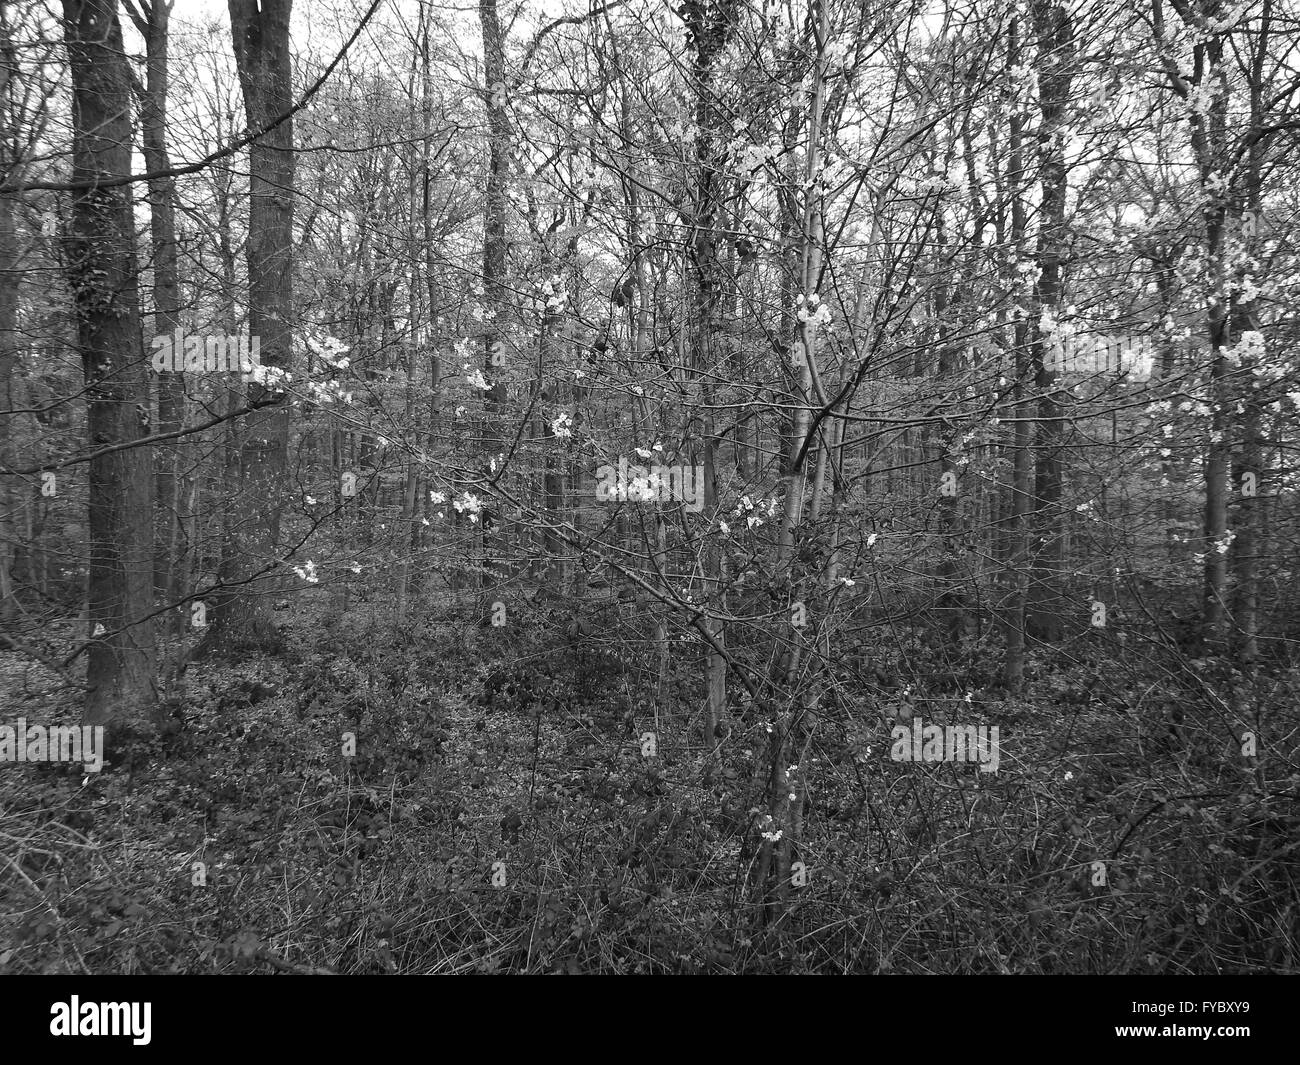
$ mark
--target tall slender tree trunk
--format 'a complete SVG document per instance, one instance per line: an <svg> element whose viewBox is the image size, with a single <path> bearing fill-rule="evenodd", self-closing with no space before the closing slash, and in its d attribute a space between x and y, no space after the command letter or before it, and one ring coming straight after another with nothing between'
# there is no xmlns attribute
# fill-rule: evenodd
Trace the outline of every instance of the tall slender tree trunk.
<svg viewBox="0 0 1300 1065"><path fill-rule="evenodd" d="M1179 251L1170 248L1167 256L1158 253L1153 264L1161 319L1159 334L1159 377L1162 382L1171 381L1175 370L1177 341L1172 319L1177 294L1175 265ZM1160 511L1167 559L1172 564L1178 561L1178 534L1174 524L1179 518L1173 499L1175 463L1171 457L1162 456L1160 462L1162 478Z"/></svg>
<svg viewBox="0 0 1300 1065"><path fill-rule="evenodd" d="M1061 272L1065 243L1065 211L1068 176L1063 128L1070 99L1074 54L1072 22L1068 7L1049 0L1033 0L1032 13L1037 43L1035 58L1039 87L1039 161L1042 196L1036 258L1039 269L1034 302L1035 312L1029 324L1036 385L1039 392L1039 431L1035 495L1036 552L1026 622L1031 634L1044 642L1058 642L1063 635L1061 590L1064 526L1062 510L1064 425L1061 393L1048 354L1048 346L1064 350L1056 325L1060 313L1062 280Z"/></svg>
<svg viewBox="0 0 1300 1065"><path fill-rule="evenodd" d="M716 357L716 316L723 283L717 236L721 206L722 175L717 154L720 121L713 96L714 59L731 31L725 24L715 28L714 18L727 18L719 5L693 25L694 52L696 151L695 155L696 181L692 242L689 250L694 268L692 282L694 301L692 312L693 368L705 414L703 435L704 509L709 513L716 504L716 472L710 396ZM706 748L716 744L715 734L726 709L726 662L722 649L726 635L721 621L709 619L704 622L712 642L707 652L706 705L704 731ZM721 551L715 537L704 549L705 580L709 583L710 600L721 610L721 598L712 598L721 586Z"/></svg>
<svg viewBox="0 0 1300 1065"><path fill-rule="evenodd" d="M483 286L490 313L490 325L484 337L483 373L490 386L484 401L484 426L481 438L486 478L495 476L492 461L501 450L500 423L507 399L504 369L495 365L492 354L494 343L505 343L504 322L507 294L505 287L507 260L506 192L511 134L508 108L510 87L506 80L504 40L496 0L479 0L479 10L484 56L484 94L488 119L488 160L484 210ZM483 552L482 586L486 589L495 584L494 557L502 542L497 528L498 517L490 505L484 505L480 517Z"/></svg>
<svg viewBox="0 0 1300 1065"><path fill-rule="evenodd" d="M959 496L955 492L951 495L940 493L938 499L941 557L935 570L938 586L939 614L950 643L958 643L966 629L966 608L959 555L962 530ZM937 356L936 385L941 394L949 389L959 360L957 347L952 341L947 316L950 310L950 294L941 267L933 296L934 313L938 322L936 341ZM957 427L945 418L932 429L929 444L938 454L941 483L957 484L959 469L954 450ZM936 240L940 256L944 257L948 245L943 217L946 208L941 199L936 205Z"/></svg>
<svg viewBox="0 0 1300 1065"><path fill-rule="evenodd" d="M1013 693L1020 691L1024 680L1026 648L1026 610L1029 591L1029 522L1033 504L1031 493L1032 463L1030 451L1032 429L1026 392L1031 363L1029 352L1029 328L1024 316L1017 315L1013 324L1014 375L1011 393L1014 422L1012 437L1012 465L1006 559L1005 655L1003 665L1003 686ZM1024 113L1016 108L1010 117L1008 153L1008 193L1011 203L1011 244L1014 263L1009 273L1012 285L1021 283L1016 267L1024 250L1027 214L1024 198ZM1014 16L1008 28L1008 66L1013 69L1020 61L1020 25Z"/></svg>
<svg viewBox="0 0 1300 1065"><path fill-rule="evenodd" d="M98 187L99 182L124 177L131 173L132 117L131 82L115 0L64 0L64 28L73 88L73 182L82 186L73 195L67 264L77 312L78 334L87 397L89 446L95 450L136 441L145 435L149 405L147 370L142 346L131 184ZM85 723L105 726L117 738L156 722L155 646L152 620L152 512L151 449L137 445L97 456L89 463L89 512L90 568L88 586L89 637Z"/></svg>
<svg viewBox="0 0 1300 1065"><path fill-rule="evenodd" d="M1233 481L1237 507L1234 524L1235 537L1229 549L1229 564L1232 575L1232 603L1236 658L1252 670L1258 661L1259 598L1258 561L1263 552L1261 501L1264 472L1263 415L1255 355L1243 354L1237 387L1240 443L1233 463ZM1272 5L1267 3L1253 59L1250 83L1250 131L1254 135L1247 153L1242 200L1245 210L1237 229L1245 256L1259 248L1257 230L1263 204L1262 177L1265 141L1261 134L1265 119L1263 63L1268 52ZM1258 329L1252 300L1242 299L1237 302L1238 335Z"/></svg>
<svg viewBox="0 0 1300 1065"><path fill-rule="evenodd" d="M140 9L128 2L128 10L146 45L146 82L141 102L141 119L144 165L149 173L165 172L171 167L166 137L169 84L169 21L174 0L141 0ZM149 182L153 279L154 336L171 336L180 323L179 269L175 230L175 180L164 175ZM182 449L178 441L161 445L156 451L155 498L157 509L154 577L155 595L166 605L180 599L179 560L184 535L178 466ZM166 433L181 429L185 413L184 374L164 370L158 375L157 432ZM177 632L185 616L178 612L169 615Z"/></svg>
<svg viewBox="0 0 1300 1065"><path fill-rule="evenodd" d="M1209 377L1211 424L1204 469L1205 499L1203 518L1204 584L1201 638L1209 645L1222 648L1226 635L1228 583L1228 483L1232 445L1231 387L1226 350L1231 346L1232 306L1226 258L1228 192L1214 193L1209 186L1224 163L1227 132L1229 93L1224 67L1223 40L1215 33L1194 48L1198 87L1203 80L1213 79L1219 83L1205 112L1192 111L1191 119L1193 149L1207 194L1203 211L1205 248L1211 289L1205 322L1211 350Z"/></svg>
<svg viewBox="0 0 1300 1065"><path fill-rule="evenodd" d="M14 195L0 192L0 468L10 468L15 463L12 436L15 415L14 376L18 353L17 317L19 277L14 212ZM0 0L0 174L9 180L17 176L18 159L14 133L18 128L12 89L17 69L10 29L8 3ZM0 625L13 622L18 612L12 571L15 560L14 512L20 493L16 479L0 473Z"/></svg>
<svg viewBox="0 0 1300 1065"><path fill-rule="evenodd" d="M231 505L225 532L227 544L219 576L223 588L209 612L210 626L205 648L231 653L243 649L274 653L283 643L271 619L270 604L277 581L271 572L277 564L285 489L290 413L283 384L270 379L248 382L249 404L267 404L245 416L236 436L239 453L239 492ZM250 145L250 210L247 248L250 335L259 338L262 366L287 372L291 365L294 182L293 121L286 118ZM235 56L249 127L260 131L285 116L293 105L289 27L293 0L228 0Z"/></svg>
<svg viewBox="0 0 1300 1065"><path fill-rule="evenodd" d="M813 453L807 451L798 462L811 428L810 406L813 400L817 353L817 296L822 270L822 200L819 184L822 167L821 145L825 113L830 18L828 0L817 0L808 20L813 40L813 74L808 97L808 135L802 179L799 287L806 312L796 327L793 346L794 372L792 431L784 465L785 497L777 548L778 569L790 573L792 593L799 600L815 581L804 577L803 564L794 550L803 519L806 472ZM775 844L765 840L760 851L760 884L769 871L776 881L775 898L769 896L770 916L781 911L789 897L795 849L802 826L806 796L804 755L812 737L810 686L801 685L773 727L769 751L768 810L774 824L780 827L781 837ZM783 680L787 689L795 683L804 647L803 630L794 627ZM810 503L814 512L821 510L816 496ZM803 766L799 776L792 776L792 766Z"/></svg>

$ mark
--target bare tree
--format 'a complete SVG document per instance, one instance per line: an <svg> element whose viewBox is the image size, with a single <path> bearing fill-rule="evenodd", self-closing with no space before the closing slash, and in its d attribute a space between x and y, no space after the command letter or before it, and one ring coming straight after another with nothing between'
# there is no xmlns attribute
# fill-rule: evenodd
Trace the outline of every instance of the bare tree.
<svg viewBox="0 0 1300 1065"><path fill-rule="evenodd" d="M152 616L152 511L151 450L146 446L106 449L138 440L147 433L149 409L148 371L141 344L132 186L118 182L102 189L97 183L121 178L131 173L132 91L115 0L64 0L64 28L73 88L73 193L67 262L77 313L77 329L87 396L87 432L96 454L89 463L89 506L90 570L88 590L89 637L85 720L123 734L152 719L156 705Z"/></svg>
<svg viewBox="0 0 1300 1065"><path fill-rule="evenodd" d="M283 382L276 373L291 367L291 332L293 320L293 232L295 161L293 151L292 94L289 27L293 0L229 0L232 36L249 129L260 133L249 149L250 201L248 249L250 335L259 338L262 365L271 371L266 380L249 382L249 401L260 408L247 416L236 435L239 452L239 493L229 511L219 577L223 590L215 597L203 651L256 647L264 650L278 648L280 639L271 618L267 591L274 584L264 576L277 566L288 444L290 411Z"/></svg>

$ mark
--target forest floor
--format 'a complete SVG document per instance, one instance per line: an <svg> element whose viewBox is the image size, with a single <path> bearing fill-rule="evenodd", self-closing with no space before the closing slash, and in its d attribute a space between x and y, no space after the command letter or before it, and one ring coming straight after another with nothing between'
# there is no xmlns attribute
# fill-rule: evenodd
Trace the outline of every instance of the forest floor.
<svg viewBox="0 0 1300 1065"><path fill-rule="evenodd" d="M721 749L711 758L698 729L699 663L691 661L661 696L647 666L613 637L568 636L539 613L526 639L480 626L453 614L398 628L364 602L341 617L295 617L288 654L272 660L195 664L171 701L184 727L126 766L2 765L0 780L0 973L179 973L268 971L362 973L575 972L1300 972L1300 775L1295 772L1300 676L1281 667L1248 681L1225 663L1166 658L1154 683L1098 653L1039 665L1019 700L987 688L862 681L859 665L845 661L844 699L823 711L807 778L812 796L798 851L807 877L778 912L762 904L754 880L764 759L762 715L738 709ZM960 705L1002 729L1000 770L891 762L889 728L916 715L941 723ZM13 653L0 653L2 719L75 723L75 697L53 674ZM1258 754L1242 756L1233 715L1261 730ZM643 756L645 733L655 733L655 755ZM973 663L993 650L968 648Z"/></svg>

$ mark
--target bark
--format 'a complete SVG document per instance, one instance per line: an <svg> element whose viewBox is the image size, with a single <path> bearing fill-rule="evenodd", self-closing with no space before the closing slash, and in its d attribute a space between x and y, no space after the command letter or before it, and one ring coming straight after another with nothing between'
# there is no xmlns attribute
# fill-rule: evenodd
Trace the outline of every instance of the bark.
<svg viewBox="0 0 1300 1065"><path fill-rule="evenodd" d="M12 437L15 423L14 371L18 356L17 319L19 282L13 194L0 192L0 468L12 468L15 454ZM0 2L0 130L5 131L0 142L0 173L17 178L17 146L10 132L18 128L11 89L16 69L16 59L10 34L8 4ZM0 474L0 624L12 623L18 614L12 571L15 560L14 509L20 497L19 483L12 476Z"/></svg>
<svg viewBox="0 0 1300 1065"><path fill-rule="evenodd" d="M483 288L491 315L489 328L484 337L483 374L492 387L484 395L484 424L481 441L487 480L495 476L488 464L502 449L500 426L507 398L504 370L492 364L492 343L504 339L503 322L508 295L505 286L507 263L506 199L511 135L509 112L509 86L506 81L504 41L496 0L479 0L479 13L484 53L485 97L488 120L488 159L484 211ZM490 588L496 581L492 556L500 550L500 538L496 529L497 516L486 502L480 515L483 549L482 588Z"/></svg>
<svg viewBox="0 0 1300 1065"><path fill-rule="evenodd" d="M768 809L774 823L783 834L776 844L765 841L760 852L760 873L770 870L776 881L775 898L769 898L769 919L782 911L789 897L794 857L807 795L802 774L792 779L790 766L805 764L803 756L812 740L811 687L805 684L798 693L790 690L798 673L803 643L803 631L791 628L791 648L782 680L790 701L773 726L769 755ZM792 595L797 602L812 585L800 572L810 561L796 557L796 538L802 525L807 464L815 459L809 452L800 465L799 457L811 427L810 406L814 399L817 350L816 307L806 302L808 313L795 329L794 346L801 353L796 356L791 436L785 462L785 503L777 545L778 567L790 574ZM820 286L823 240L820 191L821 149L826 101L827 49L830 35L829 0L819 0L810 19L815 67L808 99L809 123L803 182L799 284L801 294L812 296ZM812 511L820 512L820 501L815 495L811 503ZM810 613L809 624L825 623Z"/></svg>
<svg viewBox="0 0 1300 1065"><path fill-rule="evenodd" d="M277 566L285 487L290 413L283 386L271 381L248 383L249 403L273 402L245 416L236 434L239 463L239 492L228 505L227 546L219 575L223 588L209 610L210 627L204 649L230 654L246 650L276 652L283 644L269 611L277 581L268 574ZM292 119L286 119L249 146L250 206L247 257L249 280L249 334L260 338L262 366L290 371L294 256L292 247L295 173ZM293 0L228 0L235 56L249 127L260 131L286 114L292 105L289 26Z"/></svg>
<svg viewBox="0 0 1300 1065"><path fill-rule="evenodd" d="M722 41L714 45L709 16L725 20L725 5L718 5L694 24L695 42L694 58L696 149L696 184L690 251L693 268L693 365L705 414L704 425L705 512L711 513L716 504L715 440L711 411L712 375L716 362L717 312L723 281L717 235L721 205L722 176L717 157L720 119L714 101L714 59ZM726 644L722 623L712 618L705 623L714 644L707 656L707 690L704 732L706 746L714 746L716 729L725 712L726 684L726 661L720 650ZM711 598L721 610L721 554L715 537L705 548L704 565ZM723 42L729 32L725 26L719 31Z"/></svg>
<svg viewBox="0 0 1300 1065"><path fill-rule="evenodd" d="M1232 606L1234 625L1234 657L1252 670L1259 658L1259 592L1258 561L1265 545L1261 532L1261 492L1265 468L1263 460L1263 412L1254 358L1242 358L1236 395L1240 397L1235 409L1240 413L1240 443L1233 462L1233 483L1236 494L1235 537L1230 546L1229 565L1232 576ZM1265 121L1263 62L1268 53L1271 28L1271 4L1266 3L1251 68L1250 91L1250 133L1255 136L1248 152L1241 200L1253 219L1259 219L1263 204L1263 171L1265 142L1260 133ZM1257 329L1253 301L1239 300L1236 305L1237 333ZM1254 225L1248 228L1238 223L1242 255L1258 254L1258 243Z"/></svg>
<svg viewBox="0 0 1300 1065"><path fill-rule="evenodd" d="M1207 195L1203 212L1205 247L1209 266L1211 291L1207 309L1206 327L1211 349L1209 380L1212 414L1204 468L1205 498L1203 517L1204 585L1201 635L1208 645L1217 646L1224 642L1227 619L1227 584L1228 484L1231 450L1231 387L1225 350L1231 345L1231 306L1225 257L1227 218L1227 195ZM1219 79L1218 92L1204 112L1192 112L1192 147L1203 184L1211 180L1222 164L1226 145L1229 97L1223 63L1223 39L1213 34L1194 48L1195 82L1198 86L1210 78Z"/></svg>
<svg viewBox="0 0 1300 1065"><path fill-rule="evenodd" d="M144 37L146 46L146 80L141 101L141 128L145 169L150 172L165 171L171 167L166 135L169 85L169 20L174 0L142 0L138 9L131 2L126 5L138 32ZM180 323L179 269L175 228L175 180L167 176L149 182L148 197L150 209L153 279L153 336L171 336ZM165 604L175 603L180 597L178 557L182 549L183 533L178 471L181 452L179 442L161 445L156 451L155 494L157 509L154 576L155 594ZM165 370L158 374L157 433L174 432L183 425L185 412L184 374ZM182 611L170 614L176 632L185 619Z"/></svg>
<svg viewBox="0 0 1300 1065"><path fill-rule="evenodd" d="M1012 693L1020 691L1024 680L1026 641L1026 611L1029 589L1029 523L1033 502L1031 495L1032 462L1030 452L1032 427L1026 384L1031 369L1028 325L1023 316L1017 316L1013 325L1014 375L1011 400L1014 417L1010 517L1007 539L1005 636L1006 646L1003 668L1003 685ZM1011 207L1011 241L1017 262L1024 248L1027 214L1022 190L1024 181L1024 115L1017 110L1012 113L1009 128L1008 160ZM1009 66L1019 63L1019 26L1014 20L1009 29ZM1010 273L1014 284L1019 277L1014 268Z"/></svg>
<svg viewBox="0 0 1300 1065"><path fill-rule="evenodd" d="M1035 56L1039 82L1041 214L1036 254L1039 276L1035 287L1034 312L1029 324L1036 385L1039 391L1039 426L1035 497L1035 531L1038 541L1026 620L1030 634L1043 642L1058 642L1063 634L1061 588L1064 525L1062 511L1063 483L1062 449L1064 444L1063 394L1055 386L1057 374L1051 370L1045 342L1060 343L1044 335L1041 323L1044 314L1054 323L1059 317L1062 287L1062 261L1065 251L1065 209L1068 177L1063 126L1070 101L1074 52L1072 19L1066 6L1044 0L1034 0L1032 12L1037 43Z"/></svg>
<svg viewBox="0 0 1300 1065"><path fill-rule="evenodd" d="M1177 293L1175 265L1178 254L1177 250L1170 250L1168 255L1156 255L1153 264L1162 322L1159 337L1159 377L1162 382L1171 381L1175 372L1177 343L1173 329L1166 326L1173 312ZM1162 483L1160 507L1166 553L1169 563L1176 563L1180 556L1175 525L1178 515L1172 496L1176 482L1175 464L1173 458L1162 456L1160 460Z"/></svg>
<svg viewBox="0 0 1300 1065"><path fill-rule="evenodd" d="M939 494L938 501L941 556L935 571L938 589L939 619L943 623L949 643L958 644L968 625L959 556L962 528L958 495ZM937 356L936 387L941 396L952 387L954 374L960 363L958 348L952 341L948 316L954 302L948 288L943 265L938 269L933 298L934 315L938 322L936 342ZM940 476L937 485L949 478L956 484L960 470L953 450L958 428L945 417L932 432L931 448L937 452ZM936 241L941 261L945 259L948 244L944 217L945 207L941 198L936 205Z"/></svg>
<svg viewBox="0 0 1300 1065"><path fill-rule="evenodd" d="M114 0L65 0L63 7L65 37L73 88L73 181L91 185L72 194L68 267L77 313L77 331L87 397L89 446L95 448L134 441L145 435L149 397L147 366L142 348L131 184L96 189L95 183L131 173L132 116L130 75ZM152 517L151 448L141 445L97 457L89 463L89 541L88 622L90 630L84 722L106 727L111 743L156 722L155 648L152 621Z"/></svg>
<svg viewBox="0 0 1300 1065"><path fill-rule="evenodd" d="M430 55L430 14L423 6L418 10L411 80L410 126L424 131L418 154L411 157L408 202L408 247L410 251L408 290L408 347L405 419L413 434L417 455L423 442L431 447L435 438L428 432L421 433L416 415L421 347L421 322L427 322L428 335L435 333L436 287L432 274L432 247L430 239L429 196L432 182L429 132L432 128L433 108ZM399 620L404 619L416 564L425 544L420 519L428 493L418 462L407 461L402 514L409 553L403 559L399 573L397 612ZM436 372L427 399L435 407L438 383ZM417 253L422 235L425 243L423 257Z"/></svg>

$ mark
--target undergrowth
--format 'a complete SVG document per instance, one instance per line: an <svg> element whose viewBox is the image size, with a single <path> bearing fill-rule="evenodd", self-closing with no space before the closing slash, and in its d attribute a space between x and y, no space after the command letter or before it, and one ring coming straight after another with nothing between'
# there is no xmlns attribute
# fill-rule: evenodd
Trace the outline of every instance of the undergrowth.
<svg viewBox="0 0 1300 1065"><path fill-rule="evenodd" d="M994 651L977 640L956 651L902 643L893 658L843 659L818 717L807 820L797 847L808 877L777 918L756 900L754 876L766 723L754 707L737 706L716 752L700 730L700 648L673 655L666 678L627 615L575 630L542 605L503 632L472 623L469 610L397 626L367 613L363 604L274 660L195 666L171 699L183 726L136 759L92 777L60 766L7 766L0 778L0 971L58 973L862 972L1054 973L1297 972L1300 823L1296 758L1300 673L1281 664L1249 678L1216 658L1190 660L1153 639L1126 666L1083 645L1031 661L1031 683L1018 699L998 691L982 667ZM977 720L1000 725L1003 759L995 775L972 766L895 764L889 757L891 724L919 716L928 721ZM1256 733L1257 754L1242 754L1244 730ZM655 733L655 757L642 756L645 733Z"/></svg>

